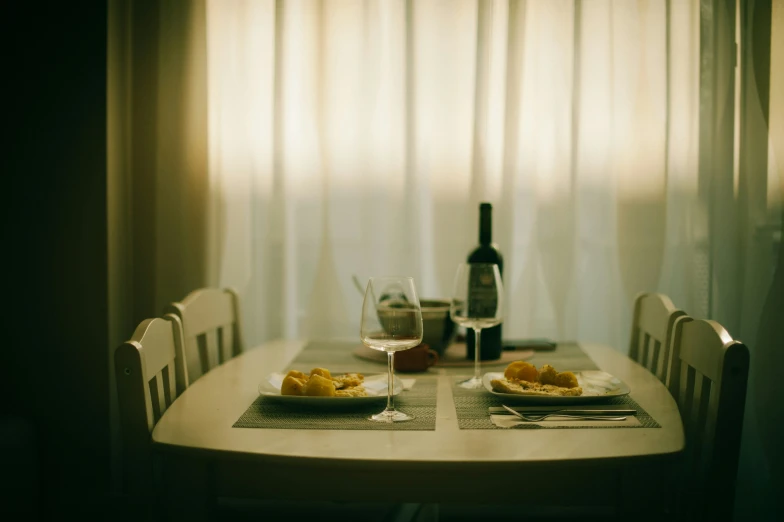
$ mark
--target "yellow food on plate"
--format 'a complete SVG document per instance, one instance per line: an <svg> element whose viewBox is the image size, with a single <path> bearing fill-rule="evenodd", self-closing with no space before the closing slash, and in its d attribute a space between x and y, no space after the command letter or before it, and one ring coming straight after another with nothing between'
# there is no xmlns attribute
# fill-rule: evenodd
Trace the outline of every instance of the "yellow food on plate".
<svg viewBox="0 0 784 522"><path fill-rule="evenodd" d="M281 395L303 395L306 383L306 380L301 379L296 377L292 375L287 375L284 379L282 383L281 390Z"/></svg>
<svg viewBox="0 0 784 522"><path fill-rule="evenodd" d="M289 376L306 381L309 377L308 375L302 372L295 370L291 370L287 373L287 377Z"/></svg>
<svg viewBox="0 0 784 522"><path fill-rule="evenodd" d="M322 368L315 368L311 370L310 376L313 377L314 375L318 375L323 377L327 379L332 379L332 377L330 371L326 369Z"/></svg>
<svg viewBox="0 0 784 522"><path fill-rule="evenodd" d="M364 386L358 386L356 387L336 390L335 395L337 397L362 397L367 396Z"/></svg>
<svg viewBox="0 0 784 522"><path fill-rule="evenodd" d="M557 375L557 371L551 366L546 364L539 370L538 382L545 384L555 384L555 380Z"/></svg>
<svg viewBox="0 0 784 522"><path fill-rule="evenodd" d="M582 395L582 389L575 374L568 371L559 373L550 365L544 365L538 371L534 365L525 361L514 361L507 366L504 373L504 378L491 380L492 389L496 392L525 395L576 396Z"/></svg>
<svg viewBox="0 0 784 522"><path fill-rule="evenodd" d="M336 376L332 379L338 382L340 388L348 388L357 387L361 386L364 381L364 376L361 374L353 373Z"/></svg>
<svg viewBox="0 0 784 522"><path fill-rule="evenodd" d="M529 381L536 381L538 372L534 365L526 361L516 361L509 364L504 372L504 376L508 379L515 379Z"/></svg>
<svg viewBox="0 0 784 522"><path fill-rule="evenodd" d="M576 376L572 372L566 371L557 374L555 378L555 385L560 387L567 388L571 389L579 387L579 384Z"/></svg>
<svg viewBox="0 0 784 522"><path fill-rule="evenodd" d="M281 395L286 395L320 397L366 397L367 393L364 387L364 375L357 373L352 373L334 376L326 368L314 368L309 375L296 370L289 371L283 380L280 391Z"/></svg>
<svg viewBox="0 0 784 522"><path fill-rule="evenodd" d="M514 382L507 379L492 379L491 384L494 391L502 393L526 395L563 396L578 396L582 394L582 389L578 387L576 388L564 388L559 386L523 381Z"/></svg>
<svg viewBox="0 0 784 522"><path fill-rule="evenodd" d="M312 374L304 387L304 395L309 396L335 396L336 389L334 382L330 379L318 374Z"/></svg>

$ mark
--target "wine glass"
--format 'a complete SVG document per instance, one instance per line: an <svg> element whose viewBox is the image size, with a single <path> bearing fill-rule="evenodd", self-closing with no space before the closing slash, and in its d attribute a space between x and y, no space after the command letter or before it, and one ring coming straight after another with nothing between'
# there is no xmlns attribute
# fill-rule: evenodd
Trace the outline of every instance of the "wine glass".
<svg viewBox="0 0 784 522"><path fill-rule="evenodd" d="M498 264L480 263L463 263L458 268L454 282L454 286L450 308L450 314L453 321L462 326L473 328L475 334L474 367L474 377L460 383L461 387L472 389L482 388L482 382L480 372L480 359L481 329L496 326L502 322L503 304L503 288Z"/></svg>
<svg viewBox="0 0 784 522"><path fill-rule="evenodd" d="M373 349L386 352L388 356L388 382L387 405L385 410L370 417L370 420L382 422L399 422L413 419L413 416L395 410L393 397L394 389L394 352L412 348L422 343L423 329L421 308L412 277L373 277L368 281L363 303L360 333L363 344Z"/></svg>

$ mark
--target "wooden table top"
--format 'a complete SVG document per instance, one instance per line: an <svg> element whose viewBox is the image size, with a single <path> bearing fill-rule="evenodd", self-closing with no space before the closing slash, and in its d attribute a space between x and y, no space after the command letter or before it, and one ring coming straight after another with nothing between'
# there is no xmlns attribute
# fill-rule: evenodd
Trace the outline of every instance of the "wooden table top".
<svg viewBox="0 0 784 522"><path fill-rule="evenodd" d="M206 458L229 459L234 462L311 466L350 467L374 464L380 468L414 471L420 469L457 470L480 466L484 469L505 469L509 466L542 463L618 462L671 456L683 451L684 433L677 406L665 386L652 374L624 355L600 344L582 343L581 347L601 369L614 375L629 385L634 399L660 423L662 428L510 430L462 430L458 428L449 375L440 369L434 372L438 380L436 429L432 431L309 430L232 428L232 426L258 396L258 385L269 373L285 369L308 341L275 340L250 350L214 369L193 383L164 414L154 429L152 439L156 450Z"/></svg>

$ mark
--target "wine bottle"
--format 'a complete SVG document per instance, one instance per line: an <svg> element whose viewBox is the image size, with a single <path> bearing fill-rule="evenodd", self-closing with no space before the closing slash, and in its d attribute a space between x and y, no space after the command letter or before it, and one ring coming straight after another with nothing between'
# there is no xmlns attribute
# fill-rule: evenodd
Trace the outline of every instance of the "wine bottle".
<svg viewBox="0 0 784 522"><path fill-rule="evenodd" d="M493 263L498 265L500 272L503 278L503 257L496 244L492 243L492 204L483 201L480 205L479 234L479 244L468 254L467 263ZM502 352L502 325L480 330L481 339L480 354L480 360L496 360L501 358ZM467 329L466 334L467 358L474 359L475 339L473 329Z"/></svg>

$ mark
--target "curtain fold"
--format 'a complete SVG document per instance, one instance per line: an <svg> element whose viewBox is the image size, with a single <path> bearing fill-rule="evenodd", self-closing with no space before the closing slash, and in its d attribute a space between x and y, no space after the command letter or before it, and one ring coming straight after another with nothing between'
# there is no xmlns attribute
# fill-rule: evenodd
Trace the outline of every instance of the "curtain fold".
<svg viewBox="0 0 784 522"><path fill-rule="evenodd" d="M109 109L111 120L109 177L112 181L113 212L117 217L109 233L125 239L120 250L129 283L117 296L132 313L117 320L124 325L118 332L117 344L129 338L137 324L147 318L158 316L170 302L180 300L190 291L206 284L207 244L204 231L216 216L205 211L208 196L207 131L207 63L205 1L199 0L189 2L137 0L119 0L111 3L112 24L109 86L113 94Z"/></svg>
<svg viewBox="0 0 784 522"><path fill-rule="evenodd" d="M115 348L131 337L137 325L145 319L160 316L169 302L182 300L191 290L207 285L207 224L216 220L216 214L206 212L208 198L206 5L204 1L113 0L108 3L107 38L107 124L108 279L109 367L113 481L115 491L121 491L121 447L113 360Z"/></svg>

